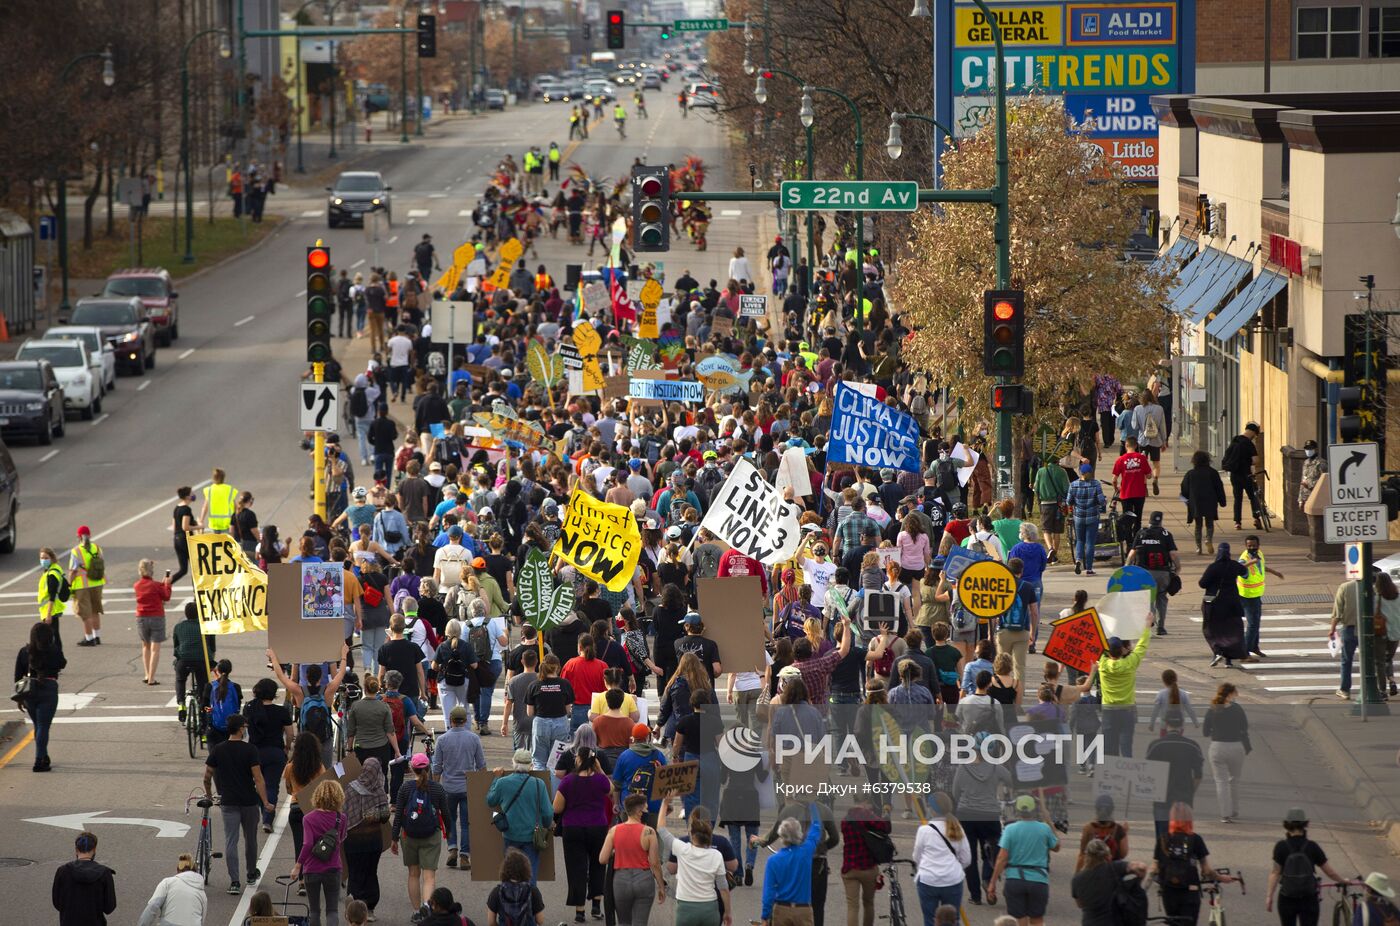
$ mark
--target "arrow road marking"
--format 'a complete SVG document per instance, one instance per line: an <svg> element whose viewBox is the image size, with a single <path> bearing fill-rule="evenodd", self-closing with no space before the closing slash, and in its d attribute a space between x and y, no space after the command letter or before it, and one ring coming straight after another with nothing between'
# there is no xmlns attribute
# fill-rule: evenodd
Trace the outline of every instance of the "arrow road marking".
<svg viewBox="0 0 1400 926"><path fill-rule="evenodd" d="M1364 464L1367 458L1365 454L1359 451L1353 451L1347 459L1342 464L1338 473L1340 483L1344 485L1347 484L1347 473L1353 466Z"/></svg>
<svg viewBox="0 0 1400 926"><path fill-rule="evenodd" d="M22 821L79 831L87 830L92 823L102 823L153 827L157 830L156 837L161 838L184 838L190 828L188 824L154 819L105 817L106 811L89 812L36 818L27 818Z"/></svg>

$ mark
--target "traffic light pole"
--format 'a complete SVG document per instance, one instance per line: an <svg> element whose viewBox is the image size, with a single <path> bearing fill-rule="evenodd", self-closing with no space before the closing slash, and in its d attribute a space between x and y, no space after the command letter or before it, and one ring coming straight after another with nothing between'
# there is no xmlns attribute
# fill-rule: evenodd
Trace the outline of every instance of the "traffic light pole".
<svg viewBox="0 0 1400 926"><path fill-rule="evenodd" d="M1364 723L1371 712L1381 716L1389 715L1388 705L1382 700L1377 668L1371 651L1375 644L1373 615L1375 610L1374 585L1372 574L1373 552L1371 542L1362 542L1361 547L1361 576L1358 586L1359 597L1357 621L1358 652L1361 668L1360 698L1352 710ZM1373 340L1374 315L1371 296L1374 280L1366 281L1368 285L1366 309L1364 313L1364 346L1363 377L1374 402Z"/></svg>
<svg viewBox="0 0 1400 926"><path fill-rule="evenodd" d="M324 521L327 515L325 471L324 459L325 455L325 433L318 429L314 432L313 451L313 502L314 512ZM324 384L325 363L317 362L313 364L313 381L317 384Z"/></svg>

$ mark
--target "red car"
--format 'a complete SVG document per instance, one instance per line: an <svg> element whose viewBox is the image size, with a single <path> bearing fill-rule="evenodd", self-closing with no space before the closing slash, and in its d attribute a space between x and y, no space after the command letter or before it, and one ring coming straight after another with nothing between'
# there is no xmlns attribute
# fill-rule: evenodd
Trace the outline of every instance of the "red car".
<svg viewBox="0 0 1400 926"><path fill-rule="evenodd" d="M116 271L110 275L101 294L107 297L139 297L145 309L146 315L155 332L157 343L161 346L168 346L179 337L178 293L169 272L162 268L129 268Z"/></svg>

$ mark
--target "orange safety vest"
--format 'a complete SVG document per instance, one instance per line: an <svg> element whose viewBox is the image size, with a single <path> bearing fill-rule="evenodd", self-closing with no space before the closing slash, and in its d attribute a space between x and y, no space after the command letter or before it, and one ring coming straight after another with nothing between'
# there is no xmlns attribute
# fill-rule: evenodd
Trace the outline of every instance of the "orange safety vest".
<svg viewBox="0 0 1400 926"><path fill-rule="evenodd" d="M386 299L386 307L393 308L397 308L399 304L399 284L397 280L389 280L387 283L388 295Z"/></svg>
<svg viewBox="0 0 1400 926"><path fill-rule="evenodd" d="M535 275L534 284L536 291L545 291L553 287L553 283L552 278L546 273L540 273Z"/></svg>

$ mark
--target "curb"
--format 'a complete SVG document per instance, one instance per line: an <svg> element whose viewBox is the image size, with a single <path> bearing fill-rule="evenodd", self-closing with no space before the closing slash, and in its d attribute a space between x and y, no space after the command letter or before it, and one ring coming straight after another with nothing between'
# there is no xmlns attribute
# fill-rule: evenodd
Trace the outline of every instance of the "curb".
<svg viewBox="0 0 1400 926"><path fill-rule="evenodd" d="M280 220L275 228L258 242L247 248L230 254L214 263L200 268L189 274L179 278L178 282L182 285L186 282L195 280L204 275L220 268L236 259L255 252L263 247L269 242L279 237L285 229L291 226L293 220L287 216L276 216Z"/></svg>
<svg viewBox="0 0 1400 926"><path fill-rule="evenodd" d="M1327 758L1339 773L1336 782L1351 780L1350 795L1356 805L1393 852L1400 853L1400 812L1385 790L1355 758L1338 733L1318 716L1309 705L1294 705L1292 713L1296 726ZM1344 785L1336 784L1334 788L1345 793Z"/></svg>

